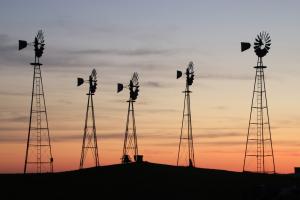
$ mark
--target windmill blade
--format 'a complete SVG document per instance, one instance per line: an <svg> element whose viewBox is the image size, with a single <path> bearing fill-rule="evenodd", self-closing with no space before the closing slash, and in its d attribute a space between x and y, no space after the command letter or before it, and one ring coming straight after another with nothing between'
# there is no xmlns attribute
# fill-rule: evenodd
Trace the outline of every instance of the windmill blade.
<svg viewBox="0 0 300 200"><path fill-rule="evenodd" d="M95 76L97 75L97 73L95 69L92 70L92 75Z"/></svg>
<svg viewBox="0 0 300 200"><path fill-rule="evenodd" d="M263 31L259 33L255 39L254 46L255 52L258 57L263 57L269 52L271 43L270 34L265 31Z"/></svg>
<svg viewBox="0 0 300 200"><path fill-rule="evenodd" d="M40 44L44 43L44 34L42 30L39 30L36 37L38 41L39 45Z"/></svg>
<svg viewBox="0 0 300 200"><path fill-rule="evenodd" d="M96 81L97 77L97 73L95 69L93 69L91 75L94 81Z"/></svg>
<svg viewBox="0 0 300 200"><path fill-rule="evenodd" d="M194 73L193 65L194 67L194 65L192 61L190 62L189 63L188 67L189 73Z"/></svg>
<svg viewBox="0 0 300 200"><path fill-rule="evenodd" d="M138 74L137 72L134 72L131 80L134 86L137 86L139 84L138 79L139 79Z"/></svg>

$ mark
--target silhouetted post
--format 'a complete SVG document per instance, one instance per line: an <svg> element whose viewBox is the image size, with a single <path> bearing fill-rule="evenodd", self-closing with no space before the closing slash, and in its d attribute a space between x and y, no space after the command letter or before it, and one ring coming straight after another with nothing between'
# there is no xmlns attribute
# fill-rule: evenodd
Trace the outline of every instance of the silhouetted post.
<svg viewBox="0 0 300 200"><path fill-rule="evenodd" d="M180 137L178 152L177 161L177 166L180 165L180 159L183 159L183 165L188 165L186 166L195 167L194 150L193 144L192 125L191 115L190 100L190 95L191 91L189 90L189 86L191 86L193 82L194 78L194 75L193 62L190 62L186 70L186 89L182 92L185 94L182 121ZM181 71L177 71L177 78L179 78L183 75ZM184 127L187 122L187 126L186 128Z"/></svg>
<svg viewBox="0 0 300 200"><path fill-rule="evenodd" d="M252 99L250 115L248 127L246 146L243 167L243 171L254 171L258 173L275 173L275 165L273 149L269 116L265 82L264 73L264 69L268 67L263 65L262 58L268 53L271 44L271 40L269 34L265 32L261 32L255 40L254 46L255 52L258 57L257 65L254 67L256 70ZM250 48L250 43L242 43L242 51L246 50Z"/></svg>
<svg viewBox="0 0 300 200"><path fill-rule="evenodd" d="M32 93L28 133L24 169L24 173L30 172L32 173L53 172L53 159L51 149L50 137L48 123L47 112L44 93L41 70L40 66L42 65L39 60L43 53L44 49L44 38L42 30L39 30L33 42L28 45L34 45L35 55L35 60L33 63L29 63L34 67ZM25 48L28 44L26 41L20 40L19 43L19 50Z"/></svg>
<svg viewBox="0 0 300 200"><path fill-rule="evenodd" d="M86 158L89 151L91 151L95 164L96 167L100 165L99 162L98 149L97 140L96 129L95 120L94 107L93 100L93 96L95 93L97 86L97 74L95 69L93 69L93 70L90 76L89 75L89 80L85 81L81 78L77 78L77 86L79 86L86 82L89 84L89 92L87 93L88 99L86 111L85 124L83 138L81 154L80 165L80 169L83 169Z"/></svg>
<svg viewBox="0 0 300 200"><path fill-rule="evenodd" d="M136 129L135 116L134 107L134 103L138 96L139 90L138 74L135 72L132 77L128 86L127 86L130 92L130 97L128 101L128 108L125 133L123 148L123 154L121 159L123 164L126 163L132 162L133 160L137 162L142 162L143 160L143 156L138 154L138 147ZM122 91L124 87L123 84L118 83L118 92Z"/></svg>

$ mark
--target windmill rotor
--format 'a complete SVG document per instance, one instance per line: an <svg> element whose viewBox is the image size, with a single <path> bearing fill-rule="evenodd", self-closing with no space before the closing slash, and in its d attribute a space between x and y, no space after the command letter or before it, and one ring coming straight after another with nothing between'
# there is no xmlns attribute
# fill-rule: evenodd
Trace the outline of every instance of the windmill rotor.
<svg viewBox="0 0 300 200"><path fill-rule="evenodd" d="M45 43L44 42L44 34L42 30L39 30L34 40L34 46L36 55L39 59L42 55L44 50Z"/></svg>
<svg viewBox="0 0 300 200"><path fill-rule="evenodd" d="M186 72L187 77L187 81L188 85L192 85L193 84L194 76L194 65L192 61L191 61L188 66Z"/></svg>
<svg viewBox="0 0 300 200"><path fill-rule="evenodd" d="M267 54L270 49L271 43L271 39L269 33L268 33L264 31L262 32L260 32L255 39L254 46L254 50L257 56L259 57L263 57Z"/></svg>
<svg viewBox="0 0 300 200"><path fill-rule="evenodd" d="M94 94L97 88L97 73L95 69L93 69L91 74L89 78L90 87L90 91L93 95Z"/></svg>
<svg viewBox="0 0 300 200"><path fill-rule="evenodd" d="M123 85L125 84L119 83L117 85L117 93L122 92L124 88L128 88L130 93L130 100L134 100L133 101L137 99L139 91L139 77L137 72L134 72L131 79L130 80L128 85L126 86Z"/></svg>
<svg viewBox="0 0 300 200"><path fill-rule="evenodd" d="M186 81L188 86L189 84L189 86L193 84L194 76L194 63L191 61L190 61L186 69ZM183 73L181 72L183 71L177 70L176 78L178 79L181 78Z"/></svg>
<svg viewBox="0 0 300 200"><path fill-rule="evenodd" d="M130 97L132 100L136 100L138 96L139 90L139 85L138 78L139 80L138 73L134 72L134 73L131 80L130 81L129 87L130 93Z"/></svg>
<svg viewBox="0 0 300 200"><path fill-rule="evenodd" d="M42 30L39 30L36 35L33 42L29 43L27 41L23 40L19 40L19 45L18 49L21 50L27 47L28 45L33 46L34 46L35 55L38 59L39 58L42 56L45 46L44 34Z"/></svg>
<svg viewBox="0 0 300 200"><path fill-rule="evenodd" d="M44 34L42 30L39 30L36 37L37 39L40 44L44 43Z"/></svg>
<svg viewBox="0 0 300 200"><path fill-rule="evenodd" d="M95 69L93 69L91 75L94 81L97 81L97 73Z"/></svg>
<svg viewBox="0 0 300 200"><path fill-rule="evenodd" d="M97 88L97 73L95 69L93 69L91 73L91 75L90 75L88 80L84 80L83 78L79 77L77 79L77 86L79 86L83 84L84 83L89 83L89 92L90 90L91 94L94 94Z"/></svg>
<svg viewBox="0 0 300 200"><path fill-rule="evenodd" d="M139 73L135 72L134 73L131 80L132 81L134 86L138 86L139 85L138 78L139 80L138 74Z"/></svg>
<svg viewBox="0 0 300 200"><path fill-rule="evenodd" d="M193 70L194 65L192 61L190 61L188 67L188 69L190 73L194 73L194 68Z"/></svg>

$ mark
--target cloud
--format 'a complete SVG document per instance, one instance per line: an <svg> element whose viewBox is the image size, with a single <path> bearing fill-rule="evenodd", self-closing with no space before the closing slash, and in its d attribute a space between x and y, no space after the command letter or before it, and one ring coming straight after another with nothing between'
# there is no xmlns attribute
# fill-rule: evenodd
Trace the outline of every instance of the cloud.
<svg viewBox="0 0 300 200"><path fill-rule="evenodd" d="M23 63L26 63L27 58L26 57L28 56L20 56L19 52L18 51L18 41L12 38L8 35L4 34L0 34L0 65L1 67L8 66L12 67L15 66L19 66ZM26 51L24 54L28 55L28 53Z"/></svg>
<svg viewBox="0 0 300 200"><path fill-rule="evenodd" d="M62 99L58 99L57 102L58 102L65 105L70 105L74 103L70 100Z"/></svg>
<svg viewBox="0 0 300 200"><path fill-rule="evenodd" d="M0 34L0 48L1 60L12 59L14 58L17 51L18 51L17 42L18 41L13 41L8 35L4 34Z"/></svg>
<svg viewBox="0 0 300 200"><path fill-rule="evenodd" d="M155 143L151 144L151 146L155 146L170 147L177 146L178 148L178 142L172 142L164 143L160 142L159 143Z"/></svg>
<svg viewBox="0 0 300 200"><path fill-rule="evenodd" d="M17 112L2 112L0 115L0 120L2 123L3 126L5 124L2 122L28 122L29 120L29 116L26 116ZM11 126L11 130L15 130L17 129L13 126ZM0 126L0 130L2 130L2 128L7 130L7 128L1 127ZM18 128L17 130L19 130Z"/></svg>
<svg viewBox="0 0 300 200"><path fill-rule="evenodd" d="M193 137L202 138L218 138L233 137L238 137L246 135L244 133L234 132L227 132L223 133L221 132L219 133L213 133L199 134Z"/></svg>
<svg viewBox="0 0 300 200"><path fill-rule="evenodd" d="M29 117L27 116L18 116L20 117L16 117L8 119L9 121L14 122L28 122L29 121Z"/></svg>
<svg viewBox="0 0 300 200"><path fill-rule="evenodd" d="M51 135L51 141L56 142L64 142L68 141L79 140L81 141L83 137L83 134L67 134L63 135ZM27 133L25 134L20 135L2 134L0 136L0 142L4 143L7 142L25 142L27 138ZM124 135L123 133L106 133L108 134L103 134L99 135L98 133L97 137L98 141L102 140L117 139L121 139L125 136ZM0 130L2 130L1 128ZM24 130L23 128L22 130Z"/></svg>
<svg viewBox="0 0 300 200"><path fill-rule="evenodd" d="M146 63L135 63L117 60L112 60L108 57L104 57L100 58L95 56L103 55L106 56L112 55L113 56L140 56L163 55L168 55L173 54L177 52L177 50L165 49L153 49L149 48L129 49L95 49L73 50L65 49L53 46L46 44L45 51L41 61L48 70L57 71L55 72L67 71L74 68L83 68L87 67L88 63L92 62L94 66L101 66L101 68L113 68L117 67L128 68L136 68L146 70L152 70L158 66L156 64ZM33 58L33 49L26 51L19 52L17 40L5 34L0 34L0 67L12 69L17 67L29 65ZM91 62L91 57L89 56L94 56Z"/></svg>
<svg viewBox="0 0 300 200"><path fill-rule="evenodd" d="M34 53L33 48L27 51L18 52L18 41L8 35L4 34L0 34L0 64L1 68L4 67L9 67L10 69L13 67L17 67L29 65L29 64L33 59ZM66 50L54 48L46 44L44 55L41 60L46 66L56 67L68 66L75 67L87 65L86 64L85 60L75 55L70 55Z"/></svg>
<svg viewBox="0 0 300 200"><path fill-rule="evenodd" d="M200 141L202 142L193 142L196 144L202 145L217 146L236 146L245 145L245 141L208 141L210 142L206 141L208 142Z"/></svg>
<svg viewBox="0 0 300 200"><path fill-rule="evenodd" d="M107 55L127 56L141 56L158 55L162 55L171 54L175 53L175 50L161 49L151 49L141 48L139 49L128 49L124 50L120 49L93 49L77 50L69 51L70 54L83 55Z"/></svg>
<svg viewBox="0 0 300 200"><path fill-rule="evenodd" d="M52 141L57 142L62 142L76 140L82 140L83 138L83 134L68 134L70 135L65 135L53 136L51 137ZM102 135L97 134L97 138L98 142L100 140L119 139L120 139L124 137L124 134L120 133L108 133L104 134L100 134Z"/></svg>
<svg viewBox="0 0 300 200"><path fill-rule="evenodd" d="M17 127L0 127L0 131L4 132L5 130L5 132L14 131L28 131L28 126L27 128ZM1 137L0 135L0 139L1 141ZM2 124L2 119L1 122Z"/></svg>
<svg viewBox="0 0 300 200"><path fill-rule="evenodd" d="M205 79L222 80L253 80L253 76L248 75L236 74L201 74L203 75L196 76L196 78Z"/></svg>
<svg viewBox="0 0 300 200"><path fill-rule="evenodd" d="M159 82L151 81L146 81L148 82L143 82L142 85L146 87L161 88L164 86Z"/></svg>
<svg viewBox="0 0 300 200"><path fill-rule="evenodd" d="M216 128L212 127L204 127L198 128L194 127L196 128L193 127L193 129L202 130L213 130L211 131L217 130L215 131L224 130L247 130L247 127L241 127L243 128L235 127L220 127Z"/></svg>
<svg viewBox="0 0 300 200"><path fill-rule="evenodd" d="M227 110L229 108L225 106L215 106L213 107L212 108L212 109L221 110Z"/></svg>
<svg viewBox="0 0 300 200"><path fill-rule="evenodd" d="M299 141L291 140L280 140L282 141L274 140L273 138L273 145L275 146L279 145L282 146L286 146L290 147L293 146L298 147L300 146L300 142Z"/></svg>
<svg viewBox="0 0 300 200"><path fill-rule="evenodd" d="M4 91L0 91L0 95L15 96L26 96L30 95L30 94L22 92L16 92Z"/></svg>
<svg viewBox="0 0 300 200"><path fill-rule="evenodd" d="M2 55L6 55L12 51L16 51L17 49L17 43L14 45L11 44L11 39L8 35L4 34L0 34L0 54Z"/></svg>
<svg viewBox="0 0 300 200"><path fill-rule="evenodd" d="M199 142L194 140L194 145L198 145L213 146L223 146L221 147L229 146L227 147L238 146L245 145L245 142L243 141L211 141L207 142L205 141L201 141ZM151 145L155 146L159 146L170 147L177 146L178 148L178 142L168 142L166 143L162 142L151 144Z"/></svg>
<svg viewBox="0 0 300 200"><path fill-rule="evenodd" d="M27 133L25 136L25 134L21 136L19 135L1 135L0 138L0 143L8 143L10 142L23 143L27 140Z"/></svg>
<svg viewBox="0 0 300 200"><path fill-rule="evenodd" d="M159 109L154 108L150 109L151 108L147 109L140 109L141 112L150 113L165 113L163 112L171 113L178 112L178 110L174 109L163 108Z"/></svg>

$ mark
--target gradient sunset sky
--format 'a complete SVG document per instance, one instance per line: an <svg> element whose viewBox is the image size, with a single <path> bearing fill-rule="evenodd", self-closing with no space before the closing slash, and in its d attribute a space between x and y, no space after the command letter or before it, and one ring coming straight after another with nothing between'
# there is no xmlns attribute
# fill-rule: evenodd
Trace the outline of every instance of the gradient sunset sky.
<svg viewBox="0 0 300 200"><path fill-rule="evenodd" d="M295 166L300 166L300 94L299 90L300 82L300 1L285 0L254 1L224 0L195 1L157 0L82 1L70 0L32 1L1 0L0 5L0 173L19 173L23 170L30 109L33 70L29 63L33 61L33 49L27 48L19 52L17 46L18 39L22 39L32 41L38 29L44 29L46 48L41 60L44 85L54 160L54 171L78 169L80 156L87 98L86 93L87 87L76 87L76 77L87 77L93 68L97 69L99 86L94 98L100 162L101 165L120 163L126 119L128 92L116 93L116 83L128 81L134 71L138 72L140 76L141 91L135 107L139 150L146 161L175 165L182 117L184 80L176 80L176 69L183 70L190 60L194 62L196 77L192 87L191 102L196 167L241 171L242 167L255 71L256 56L252 48L246 52L240 53L240 41L253 42L257 32L266 31L270 33L272 41L271 51L264 59L267 92L276 166L278 173L292 173Z"/></svg>

